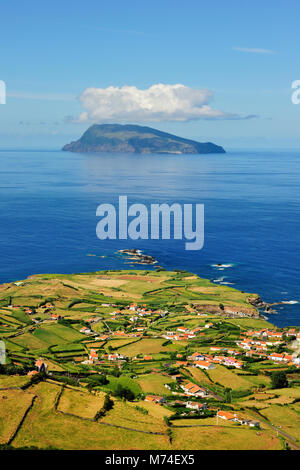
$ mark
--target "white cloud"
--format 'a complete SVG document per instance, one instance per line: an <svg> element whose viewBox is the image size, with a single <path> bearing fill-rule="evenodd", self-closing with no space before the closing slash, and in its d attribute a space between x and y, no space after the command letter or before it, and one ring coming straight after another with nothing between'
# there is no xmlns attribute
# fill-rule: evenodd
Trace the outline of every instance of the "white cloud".
<svg viewBox="0 0 300 470"><path fill-rule="evenodd" d="M123 122L148 122L171 121L185 121L201 119L245 119L235 114L227 113L210 107L209 104L213 97L213 93L207 89L193 89L181 84L170 85L168 84L155 84L147 89L143 90L133 86L129 86L117 87L111 86L107 88L88 88L80 95L79 99L85 111L81 113L76 122L110 122L114 121ZM247 119L254 116L246 116Z"/></svg>
<svg viewBox="0 0 300 470"><path fill-rule="evenodd" d="M234 46L233 50L241 52L251 53L262 54L275 54L275 51L267 49L255 48L254 48L235 47Z"/></svg>

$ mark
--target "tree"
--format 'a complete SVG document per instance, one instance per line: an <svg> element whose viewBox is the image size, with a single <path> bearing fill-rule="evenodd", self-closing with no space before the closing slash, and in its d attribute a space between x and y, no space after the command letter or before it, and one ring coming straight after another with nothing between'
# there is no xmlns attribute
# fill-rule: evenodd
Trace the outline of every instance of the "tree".
<svg viewBox="0 0 300 470"><path fill-rule="evenodd" d="M103 408L105 411L109 411L112 408L114 404L113 399L112 401L108 394L105 396Z"/></svg>
<svg viewBox="0 0 300 470"><path fill-rule="evenodd" d="M134 393L128 388L124 387L120 384L117 384L114 394L119 397L124 398L124 399L129 401L133 401L135 397Z"/></svg>
<svg viewBox="0 0 300 470"><path fill-rule="evenodd" d="M226 388L225 391L225 399L226 403L231 403L232 399L231 390L231 388Z"/></svg>
<svg viewBox="0 0 300 470"><path fill-rule="evenodd" d="M108 381L105 374L100 375L96 374L94 375L89 375L87 379L88 379L88 389L91 390L95 387L107 384L108 382Z"/></svg>
<svg viewBox="0 0 300 470"><path fill-rule="evenodd" d="M284 371L276 371L271 373L271 379L272 387L273 389L284 388L288 387L288 382L286 374Z"/></svg>

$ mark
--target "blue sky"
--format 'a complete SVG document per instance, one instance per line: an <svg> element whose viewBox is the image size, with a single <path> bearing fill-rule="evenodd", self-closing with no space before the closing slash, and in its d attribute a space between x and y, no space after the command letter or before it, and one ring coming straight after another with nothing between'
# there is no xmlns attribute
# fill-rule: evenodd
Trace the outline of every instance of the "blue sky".
<svg viewBox="0 0 300 470"><path fill-rule="evenodd" d="M148 121L143 123L180 135L204 141L210 140L230 148L300 147L300 107L291 103L291 82L300 78L300 64L299 29L300 3L295 0L259 1L217 0L208 2L200 0L154 0L146 2L132 0L107 2L100 0L43 2L34 0L12 1L1 5L1 27L0 32L1 48L0 79L5 81L7 88L7 104L0 106L0 147L58 147L70 140L78 138L89 125L89 121L78 123L76 118L85 110L78 98L89 87L99 88L133 86L142 91L158 83L168 85L181 84L190 89L208 89L215 95L208 105L229 115L236 115L238 119L198 119L176 122L164 119L157 122ZM131 115L130 122L138 122ZM242 119L253 115L257 116L250 119Z"/></svg>

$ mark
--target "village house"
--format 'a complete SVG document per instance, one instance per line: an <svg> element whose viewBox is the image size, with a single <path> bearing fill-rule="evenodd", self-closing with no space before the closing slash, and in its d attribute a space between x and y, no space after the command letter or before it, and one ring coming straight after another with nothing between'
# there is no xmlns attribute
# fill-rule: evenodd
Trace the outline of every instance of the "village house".
<svg viewBox="0 0 300 470"><path fill-rule="evenodd" d="M89 355L89 361L93 362L98 361L98 355L95 349L91 349Z"/></svg>
<svg viewBox="0 0 300 470"><path fill-rule="evenodd" d="M232 349L227 349L226 352L231 355L237 355L241 354L239 352Z"/></svg>
<svg viewBox="0 0 300 470"><path fill-rule="evenodd" d="M87 335L92 334L92 333L91 329L87 328L88 327L84 327L80 329L80 333L86 334Z"/></svg>
<svg viewBox="0 0 300 470"><path fill-rule="evenodd" d="M291 329L287 330L289 331L284 332L286 336L295 336L296 338L297 333L295 328Z"/></svg>
<svg viewBox="0 0 300 470"><path fill-rule="evenodd" d="M201 331L202 329L203 328L197 327L191 330L192 333L197 333Z"/></svg>
<svg viewBox="0 0 300 470"><path fill-rule="evenodd" d="M217 417L225 420L234 422L238 423L242 425L246 425L250 427L260 427L260 425L259 421L242 418L237 416L236 413L233 413L225 411L218 411L217 416Z"/></svg>
<svg viewBox="0 0 300 470"><path fill-rule="evenodd" d="M204 360L205 358L205 356L203 354L196 352L194 353L190 356L188 356L188 359L191 360Z"/></svg>
<svg viewBox="0 0 300 470"><path fill-rule="evenodd" d="M129 306L129 310L133 311L137 311L138 309L138 308L137 304L132 304Z"/></svg>
<svg viewBox="0 0 300 470"><path fill-rule="evenodd" d="M122 360L120 359L124 360L128 357L125 356L117 353L115 354L109 354L108 356L108 360L111 361Z"/></svg>
<svg viewBox="0 0 300 470"><path fill-rule="evenodd" d="M277 353L273 352L275 353L271 353L268 357L268 359L273 360L277 362L285 362L285 359L284 354Z"/></svg>
<svg viewBox="0 0 300 470"><path fill-rule="evenodd" d="M222 363L227 366L232 366L236 368L242 368L243 364L241 361L239 361L232 357L226 357L224 362Z"/></svg>
<svg viewBox="0 0 300 470"><path fill-rule="evenodd" d="M44 362L44 360L40 358L41 359L36 360L35 362L35 366L38 372L42 372L47 373L48 369L48 365Z"/></svg>
<svg viewBox="0 0 300 470"><path fill-rule="evenodd" d="M213 361L214 363L218 363L221 364L226 360L226 356L214 356Z"/></svg>
<svg viewBox="0 0 300 470"><path fill-rule="evenodd" d="M95 338L97 340L105 341L110 338L108 334L107 336L106 334Z"/></svg>
<svg viewBox="0 0 300 470"><path fill-rule="evenodd" d="M112 333L114 334L112 335L122 337L124 336L128 336L127 335L124 331L120 330L118 330Z"/></svg>
<svg viewBox="0 0 300 470"><path fill-rule="evenodd" d="M187 396L192 396L199 397L203 397L207 396L207 392L206 391L203 387L199 387L199 386L193 383L182 384L181 387Z"/></svg>
<svg viewBox="0 0 300 470"><path fill-rule="evenodd" d="M242 348L242 349L249 350L252 348L252 341L250 339L246 339L242 341L237 341L238 346Z"/></svg>
<svg viewBox="0 0 300 470"><path fill-rule="evenodd" d="M267 333L268 338L276 338L281 339L283 335L283 333L281 332L273 331L269 331L269 330L265 333Z"/></svg>
<svg viewBox="0 0 300 470"><path fill-rule="evenodd" d="M59 314L56 314L52 313L51 315L51 319L54 320L58 320L62 318Z"/></svg>
<svg viewBox="0 0 300 470"><path fill-rule="evenodd" d="M183 333L188 333L191 331L187 328L183 327L179 327L178 326L177 331L179 331Z"/></svg>
<svg viewBox="0 0 300 470"><path fill-rule="evenodd" d="M194 367L199 367L201 369L207 370L214 369L215 367L213 363L209 361L205 360L198 360L194 362Z"/></svg>
<svg viewBox="0 0 300 470"><path fill-rule="evenodd" d="M186 403L186 408L192 409L197 411L201 411L207 409L207 404L205 403L200 403L188 401Z"/></svg>
<svg viewBox="0 0 300 470"><path fill-rule="evenodd" d="M148 395L145 397L145 401L152 403L163 403L165 402L165 398L161 396L158 396Z"/></svg>
<svg viewBox="0 0 300 470"><path fill-rule="evenodd" d="M234 413L233 413L226 411L218 411L217 413L217 417L228 421L236 421L237 415Z"/></svg>

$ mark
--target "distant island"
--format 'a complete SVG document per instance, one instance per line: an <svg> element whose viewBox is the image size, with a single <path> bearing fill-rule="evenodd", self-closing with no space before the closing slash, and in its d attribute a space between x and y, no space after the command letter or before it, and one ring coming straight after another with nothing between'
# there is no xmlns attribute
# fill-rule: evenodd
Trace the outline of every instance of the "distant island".
<svg viewBox="0 0 300 470"><path fill-rule="evenodd" d="M64 146L62 151L79 152L137 153L142 154L154 153L169 154L199 154L226 153L223 148L210 142L203 143L183 138L148 127L136 125L104 124L99 125L95 124L84 133L80 139Z"/></svg>

